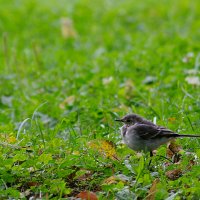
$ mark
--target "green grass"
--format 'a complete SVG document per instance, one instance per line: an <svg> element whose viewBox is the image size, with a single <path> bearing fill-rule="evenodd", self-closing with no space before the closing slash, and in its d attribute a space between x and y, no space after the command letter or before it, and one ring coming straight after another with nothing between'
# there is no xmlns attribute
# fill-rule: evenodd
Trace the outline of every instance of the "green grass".
<svg viewBox="0 0 200 200"><path fill-rule="evenodd" d="M165 160L155 157L152 164L156 166L153 172L148 170L144 162L144 157L138 158L134 152L120 144L119 125L115 123L114 119L131 112L137 113L151 120L156 117L158 124L166 126L177 132L195 134L200 133L200 103L199 86L186 83L187 70L196 69L195 77L199 77L199 44L200 8L198 0L167 1L163 0L159 1L149 0L142 2L127 0L78 1L56 0L47 1L29 0L10 1L0 0L0 64L0 150L0 198L27 198L41 194L44 199L55 199L73 196L84 190L96 192L99 199L144 199L148 194L149 189L154 179L159 178L160 182L157 185L156 199L164 199L173 195L175 199L200 199L199 186L200 173L199 160L200 152L198 139L186 139L178 140L184 150L181 163L164 167ZM102 155L99 150L90 147L89 142L97 140L108 140L116 144L116 150L119 160L113 160ZM64 38L61 33L61 21L62 17L69 17L73 22L77 35L73 38ZM184 172L183 176L173 181L166 177L165 172L180 167ZM104 184L105 179L119 174L126 175L127 181L118 180L111 184ZM181 61L190 51L194 54L187 62ZM165 155L166 147L160 147L157 154ZM196 157L194 165L188 168L188 163ZM146 81L149 76L152 81ZM194 153L187 156L187 152Z"/></svg>

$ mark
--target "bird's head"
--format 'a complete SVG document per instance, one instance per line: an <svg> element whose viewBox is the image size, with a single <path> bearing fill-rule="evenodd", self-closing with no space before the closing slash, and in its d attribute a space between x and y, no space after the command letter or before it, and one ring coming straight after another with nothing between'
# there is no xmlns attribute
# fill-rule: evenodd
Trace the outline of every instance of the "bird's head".
<svg viewBox="0 0 200 200"><path fill-rule="evenodd" d="M135 114L129 114L125 115L123 118L119 119L114 120L120 122L121 122L125 124L130 126L131 125L135 125L133 124L138 123L144 120L143 119L143 118Z"/></svg>

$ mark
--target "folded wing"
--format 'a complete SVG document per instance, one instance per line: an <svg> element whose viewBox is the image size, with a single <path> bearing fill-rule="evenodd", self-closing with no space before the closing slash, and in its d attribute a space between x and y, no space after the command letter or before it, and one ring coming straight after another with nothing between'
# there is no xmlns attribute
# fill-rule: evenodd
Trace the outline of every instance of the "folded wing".
<svg viewBox="0 0 200 200"><path fill-rule="evenodd" d="M179 137L179 135L170 130L163 127L156 126L152 125L142 124L136 124L131 128L134 128L135 132L137 132L139 138L140 137L142 139L146 140L151 139L155 139L164 137L168 138L173 137Z"/></svg>

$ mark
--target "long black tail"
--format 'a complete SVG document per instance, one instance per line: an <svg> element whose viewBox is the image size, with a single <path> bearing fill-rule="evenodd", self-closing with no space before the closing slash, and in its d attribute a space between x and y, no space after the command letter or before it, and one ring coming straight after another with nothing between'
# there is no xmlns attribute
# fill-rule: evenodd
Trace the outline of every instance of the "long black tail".
<svg viewBox="0 0 200 200"><path fill-rule="evenodd" d="M178 134L177 137L200 137L200 135L196 135L182 134Z"/></svg>

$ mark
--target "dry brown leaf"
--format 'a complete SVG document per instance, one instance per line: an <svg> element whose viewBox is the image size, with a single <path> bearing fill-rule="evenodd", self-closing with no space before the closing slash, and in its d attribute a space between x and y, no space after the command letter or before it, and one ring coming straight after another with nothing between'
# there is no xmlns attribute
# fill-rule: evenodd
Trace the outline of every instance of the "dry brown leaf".
<svg viewBox="0 0 200 200"><path fill-rule="evenodd" d="M169 149L174 153L172 154L178 153L183 150L182 146L176 143L175 140L172 140L168 145L168 149Z"/></svg>
<svg viewBox="0 0 200 200"><path fill-rule="evenodd" d="M74 28L72 20L68 18L64 17L62 18L61 19L61 33L64 39L70 38L74 38L78 35L77 34Z"/></svg>
<svg viewBox="0 0 200 200"><path fill-rule="evenodd" d="M15 143L17 140L15 136L13 136L13 133L5 134L4 133L0 133L0 140L6 142L11 143Z"/></svg>
<svg viewBox="0 0 200 200"><path fill-rule="evenodd" d="M188 166L187 164L187 168L186 168L189 172L191 170L192 166L196 165L197 164L195 160L190 160Z"/></svg>
<svg viewBox="0 0 200 200"><path fill-rule="evenodd" d="M93 192L87 191L83 191L81 192L75 197L80 198L83 200L98 200L98 199L95 193Z"/></svg>
<svg viewBox="0 0 200 200"><path fill-rule="evenodd" d="M128 177L122 174L120 174L116 176L112 176L108 178L107 178L103 181L103 185L109 185L119 183L117 182L125 183L129 180Z"/></svg>
<svg viewBox="0 0 200 200"><path fill-rule="evenodd" d="M70 106L74 104L75 100L75 96L74 95L70 95L72 96L68 96L67 99L66 97L64 101L59 104L60 109L65 109L66 104L67 105L71 105Z"/></svg>
<svg viewBox="0 0 200 200"><path fill-rule="evenodd" d="M15 143L16 141L16 137L12 136L9 136L8 141L10 143Z"/></svg>
<svg viewBox="0 0 200 200"><path fill-rule="evenodd" d="M103 181L103 185L109 185L117 183L119 179L115 176L112 176L108 178Z"/></svg>
<svg viewBox="0 0 200 200"><path fill-rule="evenodd" d="M106 140L95 140L91 141L88 143L89 147L96 150L101 154L102 154L102 155L115 160L119 160L116 153L114 144L110 141Z"/></svg>
<svg viewBox="0 0 200 200"><path fill-rule="evenodd" d="M197 155L193 153L189 152L186 152L186 155L189 156L190 159L187 166L185 171L190 171L192 167L192 166L197 165L197 160L195 158Z"/></svg>
<svg viewBox="0 0 200 200"><path fill-rule="evenodd" d="M181 169L176 169L168 171L165 173L168 179L172 180L176 180L180 177L181 177L183 173Z"/></svg>
<svg viewBox="0 0 200 200"><path fill-rule="evenodd" d="M168 144L167 149L167 157L173 159L173 160L174 163L178 163L180 160L181 156L180 151L181 151L183 150L181 146L181 145L178 144L173 140Z"/></svg>
<svg viewBox="0 0 200 200"><path fill-rule="evenodd" d="M36 186L40 185L39 182L35 182L31 181L33 182L29 182L26 184L30 187L32 186Z"/></svg>
<svg viewBox="0 0 200 200"><path fill-rule="evenodd" d="M155 199L155 195L157 190L157 184L160 182L159 179L155 179L152 184L150 190L149 188L148 196L145 198L148 200L154 200Z"/></svg>
<svg viewBox="0 0 200 200"><path fill-rule="evenodd" d="M176 118L175 117L172 117L168 118L168 120L170 123L174 123L176 120Z"/></svg>

